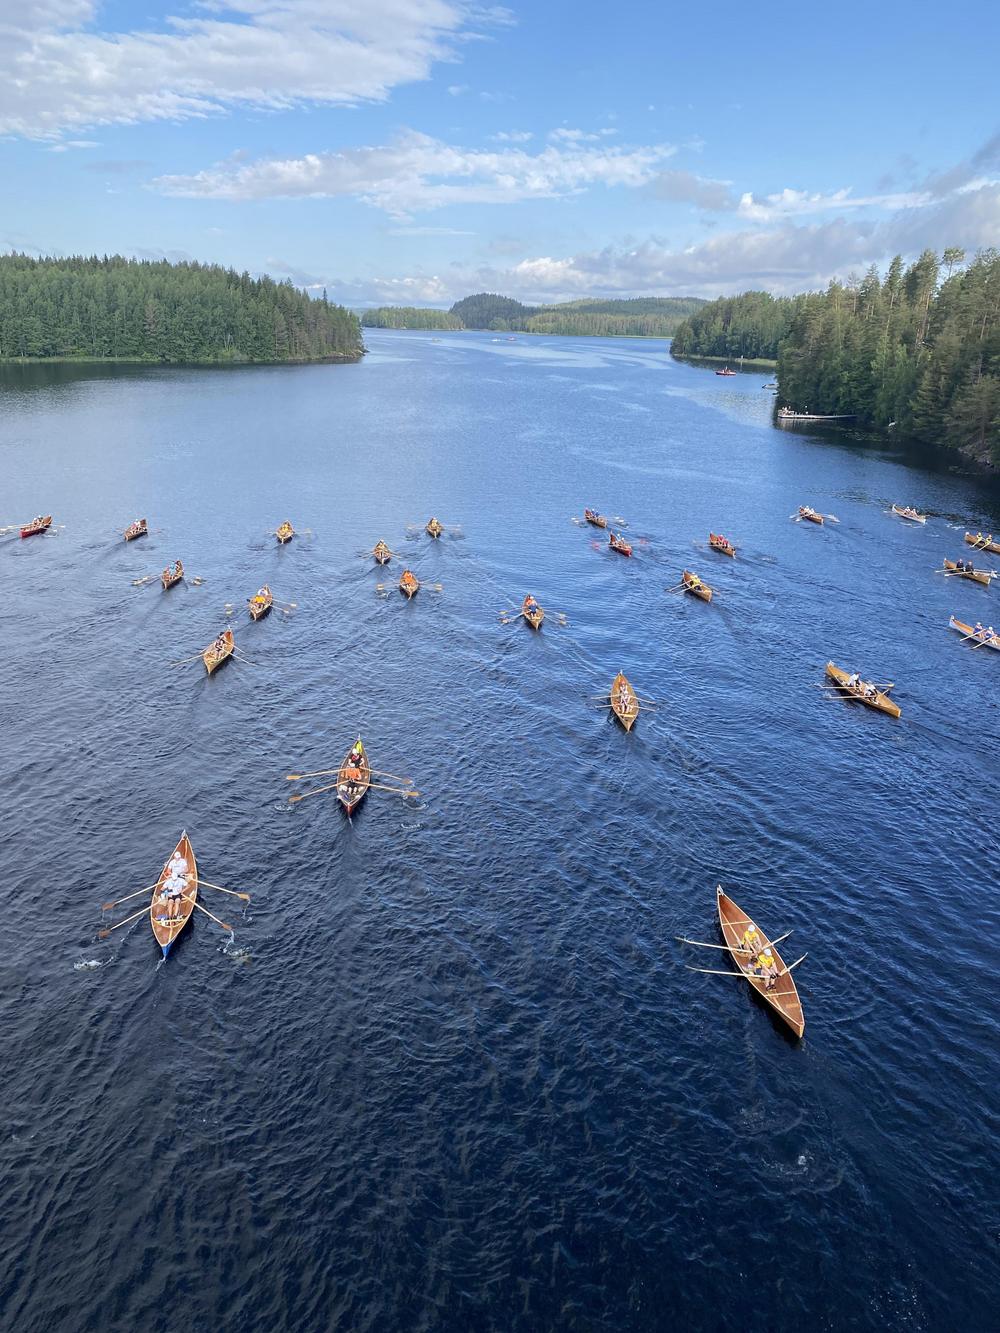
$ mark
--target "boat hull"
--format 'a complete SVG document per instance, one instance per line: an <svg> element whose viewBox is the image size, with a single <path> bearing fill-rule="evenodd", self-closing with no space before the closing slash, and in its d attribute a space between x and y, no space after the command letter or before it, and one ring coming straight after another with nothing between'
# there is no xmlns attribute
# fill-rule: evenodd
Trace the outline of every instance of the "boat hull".
<svg viewBox="0 0 1000 1333"><path fill-rule="evenodd" d="M347 772L350 767L349 761L352 751L349 750L339 770L336 791L338 801L348 816L358 807L368 791L371 781L370 764L360 736L358 736L356 745L361 748L361 760L357 766L363 775L360 783L347 777Z"/></svg>
<svg viewBox="0 0 1000 1333"><path fill-rule="evenodd" d="M183 580L184 576L184 572L182 568L180 571L175 573L164 571L161 575L161 583L164 591Z"/></svg>
<svg viewBox="0 0 1000 1333"><path fill-rule="evenodd" d="M227 629L223 634L225 645L222 651L216 652L213 644L203 652L202 657L206 670L209 675L213 674L221 665L232 657L235 648L233 632Z"/></svg>
<svg viewBox="0 0 1000 1333"><path fill-rule="evenodd" d="M125 530L123 537L126 542L132 541L140 537L148 534L148 527L146 519L142 519L135 525Z"/></svg>
<svg viewBox="0 0 1000 1333"><path fill-rule="evenodd" d="M685 591L706 603L712 601L712 589L694 576L690 571L684 570L682 576L682 582Z"/></svg>
<svg viewBox="0 0 1000 1333"><path fill-rule="evenodd" d="M710 549L722 555L734 558L736 553L735 547L730 544L719 541L715 534L710 534L709 544Z"/></svg>
<svg viewBox="0 0 1000 1333"><path fill-rule="evenodd" d="M921 515L918 513L909 513L900 508L895 505L891 505L891 512L898 517L907 521L925 524L927 520L926 515Z"/></svg>
<svg viewBox="0 0 1000 1333"><path fill-rule="evenodd" d="M983 538L978 538L970 533L966 532L964 538L965 542L976 549L996 554L1000 554L1000 542L992 541L988 541Z"/></svg>
<svg viewBox="0 0 1000 1333"><path fill-rule="evenodd" d="M901 716L901 709L884 693L876 690L874 697L865 696L860 689L849 684L849 673L835 666L831 661L826 664L826 674L843 692L846 698L855 699L878 711L897 718Z"/></svg>
<svg viewBox="0 0 1000 1333"><path fill-rule="evenodd" d="M984 646L1000 652L1000 637L996 637L992 640L978 639L974 627L963 622L952 616L949 621L949 627L957 631L973 642L973 646Z"/></svg>
<svg viewBox="0 0 1000 1333"><path fill-rule="evenodd" d="M34 535L40 535L50 529L52 522L52 516L47 516L39 523L32 523L21 528L20 531L20 538L24 539Z"/></svg>
<svg viewBox="0 0 1000 1333"><path fill-rule="evenodd" d="M787 971L778 977L773 988L769 990L766 980L747 971L746 954L740 950L740 940L743 930L750 920L734 901L725 894L720 885L717 889L717 905L720 929L734 963L763 1001L788 1025L799 1039L804 1033L804 1016L794 979ZM781 973L786 965L778 952L755 921L763 946L768 945Z"/></svg>
<svg viewBox="0 0 1000 1333"><path fill-rule="evenodd" d="M266 586L256 595L259 596L263 595L265 599L262 603L251 599L249 603L249 610L250 616L253 621L257 621L265 616L271 611L273 603L273 596Z"/></svg>
<svg viewBox="0 0 1000 1333"><path fill-rule="evenodd" d="M959 569L957 562L945 559L943 563L946 571L952 572L966 579L988 587L991 582L992 575L986 571Z"/></svg>
<svg viewBox="0 0 1000 1333"><path fill-rule="evenodd" d="M193 913L198 891L196 861L190 841L185 830L174 850L186 859L188 866L188 885L187 896L191 901L182 904L182 912L176 917L169 919L169 924L164 921L163 904L159 900L163 885L168 876L167 867L170 858L165 862L150 902L150 922L153 934L162 951L162 955L165 959Z"/></svg>
<svg viewBox="0 0 1000 1333"><path fill-rule="evenodd" d="M611 707L615 717L628 733L638 717L640 711L638 698L624 674L619 672L613 680L610 695ZM621 686L626 687L628 694L628 701L624 706L620 701Z"/></svg>

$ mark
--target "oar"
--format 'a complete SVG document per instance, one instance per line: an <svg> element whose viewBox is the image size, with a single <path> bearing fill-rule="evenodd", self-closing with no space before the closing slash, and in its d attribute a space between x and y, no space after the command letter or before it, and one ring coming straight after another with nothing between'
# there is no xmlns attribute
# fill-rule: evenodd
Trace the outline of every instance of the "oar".
<svg viewBox="0 0 1000 1333"><path fill-rule="evenodd" d="M109 928L103 929L98 932L98 939L106 939L113 931L147 913L149 909L147 906L124 920Z"/></svg>
<svg viewBox="0 0 1000 1333"><path fill-rule="evenodd" d="M122 903L142 894L150 892L157 887L159 880L149 886L129 894L120 899L114 901L101 904L101 911L110 910Z"/></svg>
<svg viewBox="0 0 1000 1333"><path fill-rule="evenodd" d="M412 779L380 770L368 769L373 776L388 777L406 784L412 785Z"/></svg>
<svg viewBox="0 0 1000 1333"><path fill-rule="evenodd" d="M213 888L224 893L235 896L244 901L250 901L250 895L246 893L229 890L207 881L200 879L196 879L198 884Z"/></svg>
<svg viewBox="0 0 1000 1333"><path fill-rule="evenodd" d="M705 947L713 949L726 950L730 950L730 945L720 945L696 941L683 937L675 937L675 940L699 947ZM743 949L733 946L735 952L747 954L753 951Z"/></svg>
<svg viewBox="0 0 1000 1333"><path fill-rule="evenodd" d="M204 650L203 651L193 655L191 657L175 662L169 664L169 666L174 667L192 662L202 658Z"/></svg>
<svg viewBox="0 0 1000 1333"><path fill-rule="evenodd" d="M404 789L400 789L394 788L380 784L370 783L369 786L371 790L381 790L407 797L416 797L420 796L420 792L412 788Z"/></svg>
<svg viewBox="0 0 1000 1333"><path fill-rule="evenodd" d="M809 954L804 954L793 963L779 972L778 977L785 975L799 965Z"/></svg>
<svg viewBox="0 0 1000 1333"><path fill-rule="evenodd" d="M512 613L514 612L501 613L501 623L507 625L515 623L517 619L524 615L523 610L522 612ZM508 615L511 618L503 618Z"/></svg>
<svg viewBox="0 0 1000 1333"><path fill-rule="evenodd" d="M227 932L233 933L232 926L224 922L215 916L201 905L196 899L185 896L184 901L190 902L196 908L201 911Z"/></svg>
<svg viewBox="0 0 1000 1333"><path fill-rule="evenodd" d="M332 790L339 784L335 782L328 785L311 791L306 793L294 795L289 798L289 803L296 803L311 796Z"/></svg>
<svg viewBox="0 0 1000 1333"><path fill-rule="evenodd" d="M339 773L339 767L328 770L321 770L305 773L290 773L286 775L286 780L298 780L316 776L324 776L333 773Z"/></svg>
<svg viewBox="0 0 1000 1333"><path fill-rule="evenodd" d="M684 965L686 969L692 971L710 975L714 975L736 977L744 979L749 979L754 975L749 973L724 971L694 967L690 965Z"/></svg>

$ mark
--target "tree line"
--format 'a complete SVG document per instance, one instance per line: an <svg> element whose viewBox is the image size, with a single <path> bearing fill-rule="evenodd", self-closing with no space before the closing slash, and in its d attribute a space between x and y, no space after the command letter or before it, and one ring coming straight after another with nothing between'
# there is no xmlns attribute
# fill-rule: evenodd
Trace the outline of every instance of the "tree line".
<svg viewBox="0 0 1000 1333"><path fill-rule="evenodd" d="M0 359L76 358L185 363L289 362L356 359L364 352L359 322L353 313L322 298L312 300L288 281L281 283L213 265L136 260L118 256L39 259L16 253L0 255Z"/></svg>
<svg viewBox="0 0 1000 1333"><path fill-rule="evenodd" d="M775 299L757 291L710 304L687 321L671 344L674 355L770 356L778 358L778 402L810 413L851 416L864 427L882 431L892 428L898 437L953 446L974 457L1000 463L1000 253L993 248L979 252L967 265L964 251L951 247L940 256L928 249L908 268L895 256L883 277L873 265L861 279L830 283L825 292Z"/></svg>
<svg viewBox="0 0 1000 1333"><path fill-rule="evenodd" d="M685 317L706 303L697 298L641 298L617 300L583 300L547 306L528 306L513 298L491 293L481 293L458 300L448 311L402 307L382 307L364 312L360 320L365 327L424 329L461 329L577 336L630 336L669 337Z"/></svg>

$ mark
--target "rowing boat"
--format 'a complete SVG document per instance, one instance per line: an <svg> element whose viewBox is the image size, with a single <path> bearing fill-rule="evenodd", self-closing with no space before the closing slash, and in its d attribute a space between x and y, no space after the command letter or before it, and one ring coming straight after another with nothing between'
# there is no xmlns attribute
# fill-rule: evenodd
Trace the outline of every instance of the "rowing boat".
<svg viewBox="0 0 1000 1333"><path fill-rule="evenodd" d="M254 596L248 602L251 619L256 621L263 617L272 609L273 597L268 585L263 585Z"/></svg>
<svg viewBox="0 0 1000 1333"><path fill-rule="evenodd" d="M172 567L168 567L163 570L160 577L163 589L166 590L184 578L184 571L182 563L178 560Z"/></svg>
<svg viewBox="0 0 1000 1333"><path fill-rule="evenodd" d="M431 538L436 539L440 537L444 529L443 525L437 518L432 516L426 525L426 532Z"/></svg>
<svg viewBox="0 0 1000 1333"><path fill-rule="evenodd" d="M996 541L992 539L992 534L988 534L985 538L981 533L974 535L966 531L964 539L966 543L977 549L993 553L1000 554L1000 541Z"/></svg>
<svg viewBox="0 0 1000 1333"><path fill-rule="evenodd" d="M405 569L401 575L399 583L400 591L406 595L409 600L419 590L420 582L411 570Z"/></svg>
<svg viewBox="0 0 1000 1333"><path fill-rule="evenodd" d="M585 509L584 514L585 520L589 523L602 529L607 528L608 522L606 517L591 509Z"/></svg>
<svg viewBox="0 0 1000 1333"><path fill-rule="evenodd" d="M148 527L146 518L142 518L132 523L123 533L124 540L127 542L144 535L148 535Z"/></svg>
<svg viewBox="0 0 1000 1333"><path fill-rule="evenodd" d="M622 672L618 672L611 685L610 698L611 707L615 715L626 731L630 731L640 711L638 699L630 683Z"/></svg>
<svg viewBox="0 0 1000 1333"><path fill-rule="evenodd" d="M24 538L43 533L51 527L52 521L52 515L46 516L38 516L29 523L20 529L20 538Z"/></svg>
<svg viewBox="0 0 1000 1333"><path fill-rule="evenodd" d="M961 568L958 564L945 558L943 564L946 571L955 573L962 577L986 586L990 585L994 573L990 571Z"/></svg>
<svg viewBox="0 0 1000 1333"><path fill-rule="evenodd" d="M778 976L772 988L768 989L767 980L751 973L746 952L740 949L740 939L745 928L753 923L731 898L726 895L719 884L716 890L720 929L734 961L751 986L761 997L789 1026L800 1039L804 1031L804 1017L795 982L778 952L763 931L757 926L762 942L762 950L768 947L778 966Z"/></svg>
<svg viewBox="0 0 1000 1333"><path fill-rule="evenodd" d="M545 613L543 609L531 595L526 595L522 604L522 615L529 625L536 630L540 628L543 622Z"/></svg>
<svg viewBox="0 0 1000 1333"><path fill-rule="evenodd" d="M735 546L730 542L721 534L710 533L709 542L710 548L719 553L730 557L735 558L736 550Z"/></svg>
<svg viewBox="0 0 1000 1333"><path fill-rule="evenodd" d="M275 535L279 544L284 544L291 540L295 534L294 529L290 522L286 520L276 530Z"/></svg>
<svg viewBox="0 0 1000 1333"><path fill-rule="evenodd" d="M372 553L376 562L380 565L388 563L391 557L391 553L390 549L384 541L380 540L375 546Z"/></svg>
<svg viewBox="0 0 1000 1333"><path fill-rule="evenodd" d="M800 506L798 510L798 515L800 519L804 519L820 525L824 525L824 516L808 506Z"/></svg>
<svg viewBox="0 0 1000 1333"><path fill-rule="evenodd" d="M685 569L682 573L682 582L684 590L706 602L710 602L712 598L712 589L691 571Z"/></svg>
<svg viewBox="0 0 1000 1333"><path fill-rule="evenodd" d="M631 557L632 553L632 547L624 538L612 531L609 536L609 545L611 549L623 555Z"/></svg>
<svg viewBox="0 0 1000 1333"><path fill-rule="evenodd" d="M727 366L723 369L717 369L715 372L716 376L731 377L736 376L736 372Z"/></svg>
<svg viewBox="0 0 1000 1333"><path fill-rule="evenodd" d="M983 646L1000 651L1000 636L995 633L991 639L979 636L974 627L960 621L952 615L949 621L949 626L960 633L973 642L973 646Z"/></svg>
<svg viewBox="0 0 1000 1333"><path fill-rule="evenodd" d="M901 709L887 694L876 689L872 686L867 686L873 691L870 695L863 692L868 682L860 682L856 685L851 683L851 675L829 661L826 665L826 674L845 695L859 700L870 707L898 718L901 714Z"/></svg>
<svg viewBox="0 0 1000 1333"><path fill-rule="evenodd" d="M348 753L339 769L336 793L339 801L348 815L358 806L368 790L371 780L370 765L359 734L355 744Z"/></svg>
<svg viewBox="0 0 1000 1333"><path fill-rule="evenodd" d="M175 916L168 916L166 912L167 901L162 898L163 886L169 875L168 867L169 861L165 863L153 892L150 907L151 928L165 958L193 912L198 892L196 859L189 839L185 830L171 855L178 854L187 862L187 890L185 898L181 900L181 912Z"/></svg>
<svg viewBox="0 0 1000 1333"><path fill-rule="evenodd" d="M225 661L233 655L235 647L233 632L227 628L216 640L205 649L202 655L203 661L209 676Z"/></svg>
<svg viewBox="0 0 1000 1333"><path fill-rule="evenodd" d="M891 507L891 512L895 515L906 520L916 522L921 524L925 524L928 516L919 514L916 510L911 507L900 507L894 504Z"/></svg>

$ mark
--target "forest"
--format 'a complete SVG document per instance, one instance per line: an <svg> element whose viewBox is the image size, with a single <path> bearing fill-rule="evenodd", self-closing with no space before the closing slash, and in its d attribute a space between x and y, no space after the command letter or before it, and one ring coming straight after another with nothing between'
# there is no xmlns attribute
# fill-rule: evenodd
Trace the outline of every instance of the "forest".
<svg viewBox="0 0 1000 1333"><path fill-rule="evenodd" d="M850 416L864 428L893 432L896 438L947 445L981 461L1000 463L1000 253L993 249L981 251L968 264L963 250L949 247L941 257L928 249L907 268L897 255L883 277L873 265L862 278L831 283L825 292L776 299L759 292L710 303L679 329L671 348L674 355L777 356L778 402L799 411Z"/></svg>
<svg viewBox="0 0 1000 1333"><path fill-rule="evenodd" d="M512 298L482 292L457 301L449 311L395 307L384 307L363 313L361 323L367 327L442 329L464 329L576 336L605 336L669 337L683 319L706 303L698 298L643 298L616 300L582 300L547 306L527 306Z"/></svg>
<svg viewBox="0 0 1000 1333"><path fill-rule="evenodd" d="M288 282L278 284L266 277L255 278L213 265L134 260L118 256L39 259L16 253L0 255L0 359L113 359L144 362L195 363L290 362L355 360L364 353L357 316L323 297L315 301Z"/></svg>

